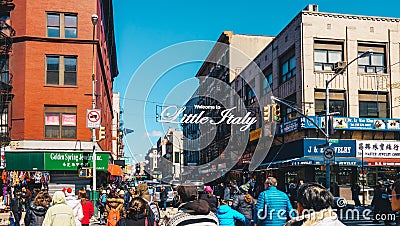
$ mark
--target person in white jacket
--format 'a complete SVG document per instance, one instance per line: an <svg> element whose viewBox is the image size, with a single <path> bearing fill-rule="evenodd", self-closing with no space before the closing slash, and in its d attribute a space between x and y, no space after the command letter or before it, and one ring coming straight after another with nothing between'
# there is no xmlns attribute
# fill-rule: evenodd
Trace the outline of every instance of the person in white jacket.
<svg viewBox="0 0 400 226"><path fill-rule="evenodd" d="M83 218L84 217L83 212L83 210L80 199L76 196L75 195L72 189L73 188L68 188L64 190L64 192L66 196L66 201L67 205L71 207L73 210L76 226L81 226L81 222L80 222Z"/></svg>

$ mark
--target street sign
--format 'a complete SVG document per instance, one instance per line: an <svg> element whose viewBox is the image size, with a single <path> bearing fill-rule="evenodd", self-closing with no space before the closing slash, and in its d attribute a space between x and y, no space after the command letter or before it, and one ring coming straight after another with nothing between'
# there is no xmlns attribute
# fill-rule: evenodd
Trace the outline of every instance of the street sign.
<svg viewBox="0 0 400 226"><path fill-rule="evenodd" d="M101 118L101 110L99 109L87 109L86 119L87 125L86 127L89 128L100 128Z"/></svg>
<svg viewBox="0 0 400 226"><path fill-rule="evenodd" d="M334 149L331 147L326 147L326 149L324 151L324 158L328 160L330 160L334 158L334 153L335 155Z"/></svg>
<svg viewBox="0 0 400 226"><path fill-rule="evenodd" d="M329 143L335 144L339 143L339 140L337 139L329 139Z"/></svg>

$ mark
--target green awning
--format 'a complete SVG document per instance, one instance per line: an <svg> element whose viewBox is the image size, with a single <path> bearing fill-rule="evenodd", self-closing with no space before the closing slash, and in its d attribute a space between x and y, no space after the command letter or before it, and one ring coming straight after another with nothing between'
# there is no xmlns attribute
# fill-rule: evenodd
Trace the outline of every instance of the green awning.
<svg viewBox="0 0 400 226"><path fill-rule="evenodd" d="M5 153L6 163L6 170L14 170L27 171L31 170L48 171L52 170L75 171L80 167L92 167L92 153L84 152L28 152L10 151ZM97 161L96 169L102 171L108 171L108 165L109 153L96 153Z"/></svg>
<svg viewBox="0 0 400 226"><path fill-rule="evenodd" d="M44 161L44 153L42 152L5 152L6 166L6 170L18 170L25 171L34 170L38 170L40 171L45 170Z"/></svg>

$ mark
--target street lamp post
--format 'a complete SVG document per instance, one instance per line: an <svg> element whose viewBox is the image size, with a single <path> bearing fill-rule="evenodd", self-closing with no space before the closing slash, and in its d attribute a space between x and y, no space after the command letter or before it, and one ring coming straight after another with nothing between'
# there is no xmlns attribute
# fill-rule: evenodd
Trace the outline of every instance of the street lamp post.
<svg viewBox="0 0 400 226"><path fill-rule="evenodd" d="M98 20L98 16L94 13L91 18L91 19L93 26L93 31L92 42L93 40L92 47L92 109L96 109L96 105L95 86L96 79L95 76L95 42L94 44L95 38L95 28L97 24ZM92 128L92 144L93 152L92 156L93 170L92 175L93 179L92 190L92 196L94 200L95 198L96 190L97 186L96 181L97 176L96 173L96 149L95 151L96 137L95 128Z"/></svg>
<svg viewBox="0 0 400 226"><path fill-rule="evenodd" d="M329 113L329 85L339 74L343 74L343 73L347 68L347 67L358 59L361 58L369 56L373 54L373 50L370 49L360 55L348 63L342 68L337 71L335 71L334 75L331 79L327 79L326 82L325 87L326 99L325 108L326 112L325 117L325 126L326 144L328 147L330 137L329 130L329 126L328 119L330 114ZM327 163L326 168L326 185L329 190L330 187L330 163Z"/></svg>
<svg viewBox="0 0 400 226"><path fill-rule="evenodd" d="M365 181L364 166L364 147L362 150L362 164L361 162L362 166L361 165L362 173L362 194L363 202L363 206L365 206L365 191L364 193L365 188L365 184L366 180Z"/></svg>

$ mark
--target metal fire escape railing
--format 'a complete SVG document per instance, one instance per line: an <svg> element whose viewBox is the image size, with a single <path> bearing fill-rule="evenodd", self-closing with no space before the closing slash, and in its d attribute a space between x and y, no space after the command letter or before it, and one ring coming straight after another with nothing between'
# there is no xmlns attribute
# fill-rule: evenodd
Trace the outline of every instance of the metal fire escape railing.
<svg viewBox="0 0 400 226"><path fill-rule="evenodd" d="M14 9L15 5L12 0L0 0L0 143L1 147L7 146L10 141L10 137L9 133L10 127L8 123L10 121L8 120L10 113L9 106L13 98L12 89L12 75L9 71L9 54L12 49L12 38L16 33L14 29L10 26L8 22L10 19L10 12Z"/></svg>

